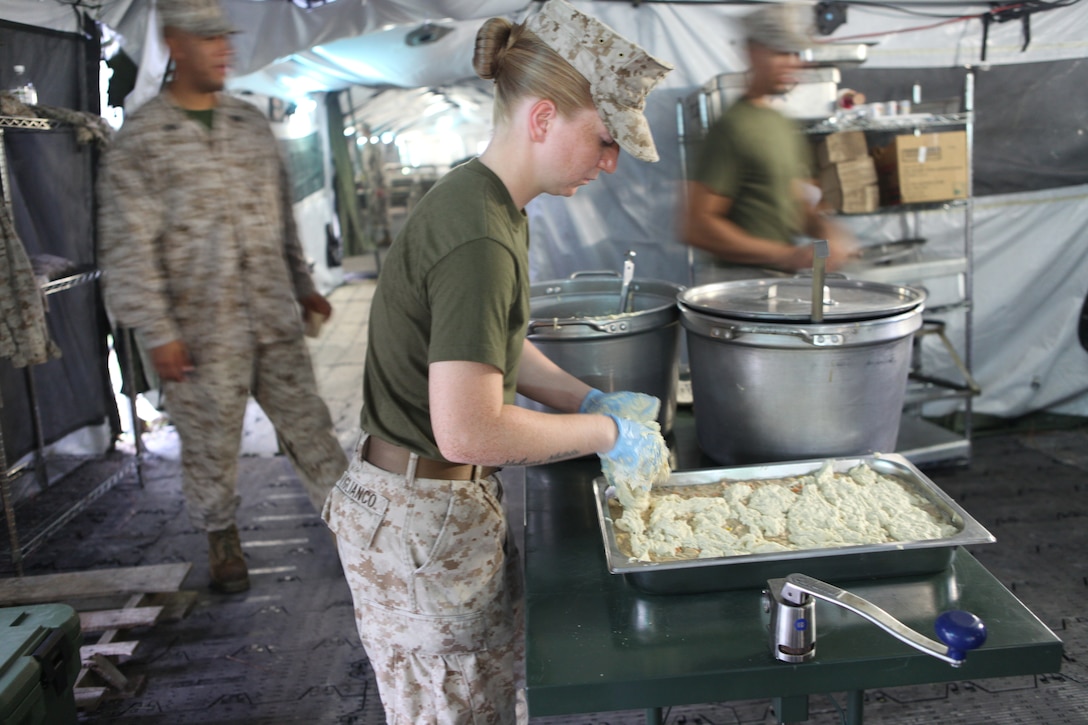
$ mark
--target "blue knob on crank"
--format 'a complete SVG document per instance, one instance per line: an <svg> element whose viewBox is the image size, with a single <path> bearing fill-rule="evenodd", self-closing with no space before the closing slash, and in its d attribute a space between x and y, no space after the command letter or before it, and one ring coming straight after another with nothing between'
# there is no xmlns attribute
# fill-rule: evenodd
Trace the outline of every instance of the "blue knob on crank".
<svg viewBox="0 0 1088 725"><path fill-rule="evenodd" d="M987 636L986 627L980 618L972 613L960 610L950 610L939 615L935 622L934 627L938 638L948 646L948 656L958 660L965 659L967 651L981 647L984 643Z"/></svg>

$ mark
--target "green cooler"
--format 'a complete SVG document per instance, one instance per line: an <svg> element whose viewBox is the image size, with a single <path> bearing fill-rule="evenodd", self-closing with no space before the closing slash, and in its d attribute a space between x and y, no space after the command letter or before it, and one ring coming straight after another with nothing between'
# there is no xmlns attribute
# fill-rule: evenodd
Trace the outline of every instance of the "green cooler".
<svg viewBox="0 0 1088 725"><path fill-rule="evenodd" d="M82 641L79 616L72 607L62 604L48 604L0 608L0 723L7 725L64 725L78 721L73 688L81 667L80 648Z"/></svg>

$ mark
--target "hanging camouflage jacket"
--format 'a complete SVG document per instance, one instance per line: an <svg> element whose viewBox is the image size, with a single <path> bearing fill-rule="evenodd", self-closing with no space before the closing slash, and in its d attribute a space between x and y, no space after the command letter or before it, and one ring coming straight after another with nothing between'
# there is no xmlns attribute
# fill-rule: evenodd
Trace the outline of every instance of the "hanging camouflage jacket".
<svg viewBox="0 0 1088 725"><path fill-rule="evenodd" d="M60 350L50 336L46 321L42 290L33 272L32 265L21 242L16 233L14 223L5 204L0 203L0 358L9 359L14 368L38 364L60 356Z"/></svg>

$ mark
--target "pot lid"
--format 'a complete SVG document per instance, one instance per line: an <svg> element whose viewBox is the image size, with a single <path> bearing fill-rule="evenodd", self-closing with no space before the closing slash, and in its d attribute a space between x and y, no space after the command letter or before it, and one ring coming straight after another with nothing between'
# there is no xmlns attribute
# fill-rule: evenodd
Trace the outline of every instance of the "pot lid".
<svg viewBox="0 0 1088 725"><path fill-rule="evenodd" d="M805 278L744 279L692 287L678 296L682 305L707 314L725 317L761 320L810 321L812 314L812 279ZM915 308L925 301L925 293L915 288L860 280L831 278L825 280L823 320L863 320L890 316Z"/></svg>

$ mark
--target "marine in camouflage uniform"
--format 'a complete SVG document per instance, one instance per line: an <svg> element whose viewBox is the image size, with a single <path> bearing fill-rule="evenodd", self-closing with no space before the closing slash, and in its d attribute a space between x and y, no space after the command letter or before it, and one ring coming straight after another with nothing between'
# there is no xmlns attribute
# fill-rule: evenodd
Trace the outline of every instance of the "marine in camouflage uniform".
<svg viewBox="0 0 1088 725"><path fill-rule="evenodd" d="M134 329L144 347L150 350L179 341L187 348L192 367L183 381L164 381L165 404L182 442L183 489L194 526L209 532L233 530L239 500L236 492L237 460L247 399L252 394L276 428L283 449L293 463L316 510L320 511L328 492L348 464L324 401L319 397L304 336L299 301L316 294L296 231L287 174L268 122L254 106L221 93L210 115L210 128L178 105L167 90L129 116L104 158L100 178L100 262L105 272L107 305L120 324ZM222 14L213 3L180 1L171 6L179 24L208 17L222 23Z"/></svg>

